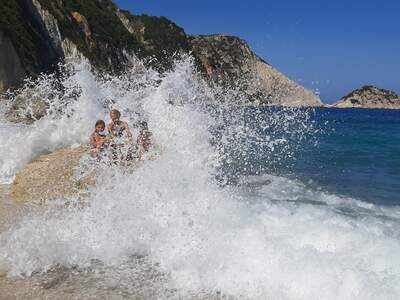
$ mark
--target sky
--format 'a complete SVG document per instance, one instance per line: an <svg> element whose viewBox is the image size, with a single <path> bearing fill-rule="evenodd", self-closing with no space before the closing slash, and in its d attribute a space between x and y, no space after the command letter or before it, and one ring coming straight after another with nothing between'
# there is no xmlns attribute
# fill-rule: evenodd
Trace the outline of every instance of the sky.
<svg viewBox="0 0 400 300"><path fill-rule="evenodd" d="M238 36L246 40L250 45L254 52L287 76L310 89L320 91L323 102L330 103L335 102L353 90L367 84L396 91L400 95L400 0L285 0L277 1L255 0L251 1L217 0L187 1L183 0L114 0L119 7L130 11L134 14L144 14L167 17L186 30L186 34L206 34L219 33Z"/></svg>

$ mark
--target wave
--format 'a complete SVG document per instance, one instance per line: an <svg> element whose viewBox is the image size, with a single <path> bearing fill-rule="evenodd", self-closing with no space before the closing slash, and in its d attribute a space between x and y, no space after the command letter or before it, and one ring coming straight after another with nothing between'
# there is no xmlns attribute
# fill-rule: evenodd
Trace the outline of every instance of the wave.
<svg viewBox="0 0 400 300"><path fill-rule="evenodd" d="M225 101L221 109L211 103L222 93L206 88L193 70L191 59L177 62L174 70L162 76L150 70L100 79L85 67L74 66L77 70L67 81L80 86L78 96L65 104L61 114L53 113L16 133L6 145L26 145L15 152L3 152L9 165L2 164L1 175L9 176L39 153L85 141L96 118L106 118L110 106L119 108L124 118L132 124L143 118L147 120L162 154L157 160L147 161L130 175L114 169L105 170L98 175L96 187L89 189L88 207L64 209L50 207L41 213L28 216L0 236L0 268L5 269L10 276L30 276L36 272L45 272L56 266L94 268L93 261L100 261L107 266L123 269L133 255L143 255L161 272L169 277L169 287L184 295L203 294L213 290L234 298L256 299L356 299L397 299L400 295L400 209L391 209L311 189L300 182L270 174L267 168L283 163L300 151L302 141L315 132L308 110L297 109L273 110L268 114ZM130 266L126 272L134 272L134 267ZM233 96L227 92L223 97Z"/></svg>

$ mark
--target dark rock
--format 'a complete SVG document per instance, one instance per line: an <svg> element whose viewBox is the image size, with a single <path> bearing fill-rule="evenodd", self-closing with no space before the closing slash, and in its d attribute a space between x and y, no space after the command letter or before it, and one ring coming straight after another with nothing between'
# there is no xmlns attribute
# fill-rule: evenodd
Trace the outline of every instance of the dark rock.
<svg viewBox="0 0 400 300"><path fill-rule="evenodd" d="M21 65L19 57L12 43L8 37L4 35L4 31L0 30L0 93L4 91L8 87L16 86L21 83L21 79L25 77L25 72Z"/></svg>

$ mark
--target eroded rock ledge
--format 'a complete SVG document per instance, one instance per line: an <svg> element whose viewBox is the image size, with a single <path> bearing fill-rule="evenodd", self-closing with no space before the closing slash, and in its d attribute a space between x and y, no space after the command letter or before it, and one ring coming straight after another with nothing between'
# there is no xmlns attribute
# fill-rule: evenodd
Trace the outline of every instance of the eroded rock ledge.
<svg viewBox="0 0 400 300"><path fill-rule="evenodd" d="M14 182L11 188L11 195L14 200L19 201L36 201L40 202L47 200L56 199L62 197L67 197L76 194L80 191L84 190L89 186L94 184L93 178L87 177L78 180L74 175L76 166L77 167L81 158L87 151L87 147L82 147L61 149L49 154L41 156L17 172Z"/></svg>

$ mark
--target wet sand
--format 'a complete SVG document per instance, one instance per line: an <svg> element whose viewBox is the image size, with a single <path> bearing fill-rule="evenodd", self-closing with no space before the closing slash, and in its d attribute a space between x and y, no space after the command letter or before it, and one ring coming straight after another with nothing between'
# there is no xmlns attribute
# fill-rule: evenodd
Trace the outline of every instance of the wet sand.
<svg viewBox="0 0 400 300"><path fill-rule="evenodd" d="M0 232L5 232L8 228L14 224L30 210L33 206L31 204L23 203L17 203L11 199L11 185L0 185Z"/></svg>

